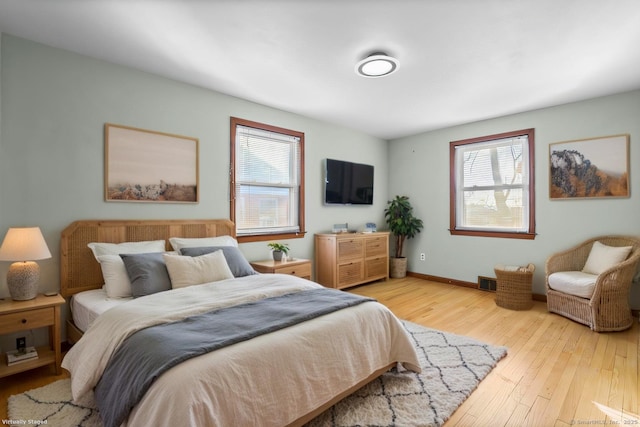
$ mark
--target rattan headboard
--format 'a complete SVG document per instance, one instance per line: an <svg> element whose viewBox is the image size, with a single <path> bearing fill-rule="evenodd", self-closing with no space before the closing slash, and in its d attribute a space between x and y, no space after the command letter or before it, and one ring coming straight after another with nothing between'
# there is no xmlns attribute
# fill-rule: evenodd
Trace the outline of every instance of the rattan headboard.
<svg viewBox="0 0 640 427"><path fill-rule="evenodd" d="M183 237L190 238L229 235L235 237L235 224L227 219L210 219L208 220L86 220L73 222L61 232L61 296L68 297L79 292L102 287L103 281L101 269L87 245L92 242L116 243L165 239L167 250L172 250L169 243L168 238L173 237Z"/></svg>

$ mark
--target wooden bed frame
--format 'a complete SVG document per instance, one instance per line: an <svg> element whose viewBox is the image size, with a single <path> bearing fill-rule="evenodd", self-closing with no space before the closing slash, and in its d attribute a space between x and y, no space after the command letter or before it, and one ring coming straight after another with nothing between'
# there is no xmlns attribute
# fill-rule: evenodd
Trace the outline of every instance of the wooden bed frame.
<svg viewBox="0 0 640 427"><path fill-rule="evenodd" d="M62 231L60 244L61 261L60 270L61 296L68 298L79 292L100 288L104 285L101 269L92 252L87 245L92 242L116 243L157 240L165 240L167 252L172 250L168 238L173 237L193 238L214 237L224 235L235 237L235 224L229 220L223 219L206 219L204 220L83 220L73 222ZM77 342L83 334L68 316L67 325L67 339L70 344Z"/></svg>
<svg viewBox="0 0 640 427"><path fill-rule="evenodd" d="M87 245L92 242L117 243L165 239L167 251L173 250L168 240L171 237L196 238L230 235L235 238L235 223L225 219L210 219L206 220L83 220L73 222L61 232L61 264L60 268L61 278L61 293L66 299L79 292L101 288L104 283L100 266ZM395 362L377 371L316 409L293 422L289 426L300 426L308 422L344 398L395 366ZM67 339L71 345L79 340L83 333L73 323L68 315L67 326Z"/></svg>

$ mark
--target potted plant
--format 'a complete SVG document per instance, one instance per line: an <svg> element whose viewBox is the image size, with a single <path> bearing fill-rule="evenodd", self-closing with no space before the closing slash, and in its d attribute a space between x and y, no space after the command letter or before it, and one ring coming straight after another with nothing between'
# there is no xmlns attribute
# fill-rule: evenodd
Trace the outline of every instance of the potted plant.
<svg viewBox="0 0 640 427"><path fill-rule="evenodd" d="M407 259L403 256L404 244L406 239L415 237L423 228L423 220L416 218L413 214L413 208L410 203L408 196L396 196L394 200L388 201L387 207L384 212L385 216L385 220L394 236L395 255L390 258L390 276L396 278L406 277Z"/></svg>
<svg viewBox="0 0 640 427"><path fill-rule="evenodd" d="M270 242L272 243L268 243L268 247L270 247L271 248L274 261L281 261L282 259L283 254L287 255L289 250L288 244L284 244L275 242Z"/></svg>

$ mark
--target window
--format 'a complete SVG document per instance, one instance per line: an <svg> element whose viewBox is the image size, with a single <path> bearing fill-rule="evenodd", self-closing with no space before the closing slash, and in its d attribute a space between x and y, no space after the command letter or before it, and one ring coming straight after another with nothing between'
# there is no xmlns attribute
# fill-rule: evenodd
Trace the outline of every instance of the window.
<svg viewBox="0 0 640 427"><path fill-rule="evenodd" d="M270 240L278 238L287 238L304 237L304 133L231 117L231 220L235 222L238 241L247 241Z"/></svg>
<svg viewBox="0 0 640 427"><path fill-rule="evenodd" d="M534 178L534 128L453 142L450 143L450 231L452 235L471 235L527 239L535 239Z"/></svg>

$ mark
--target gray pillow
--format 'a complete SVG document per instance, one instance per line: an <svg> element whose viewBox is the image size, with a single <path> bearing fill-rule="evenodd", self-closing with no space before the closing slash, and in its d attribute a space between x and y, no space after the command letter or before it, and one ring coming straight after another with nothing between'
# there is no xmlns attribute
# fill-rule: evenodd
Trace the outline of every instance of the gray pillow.
<svg viewBox="0 0 640 427"><path fill-rule="evenodd" d="M236 278L254 274L258 274L251 266L244 256L237 247L229 246L212 246L210 247L203 247L181 248L180 251L182 255L191 256L193 257L211 253L218 250L222 250L228 265L232 273Z"/></svg>
<svg viewBox="0 0 640 427"><path fill-rule="evenodd" d="M132 254L121 254L128 275L131 283L132 295L135 298L172 289L170 278L163 258L163 253Z"/></svg>

